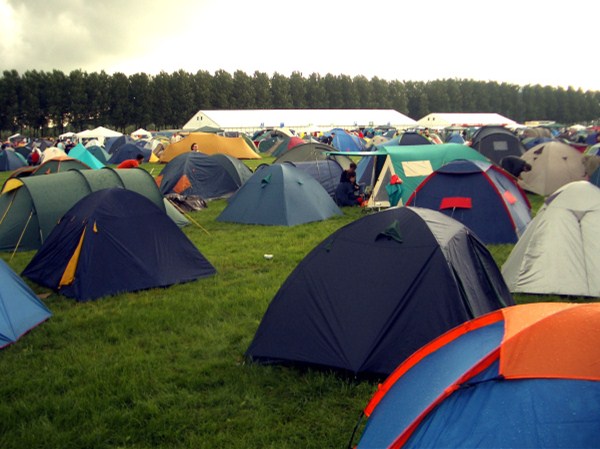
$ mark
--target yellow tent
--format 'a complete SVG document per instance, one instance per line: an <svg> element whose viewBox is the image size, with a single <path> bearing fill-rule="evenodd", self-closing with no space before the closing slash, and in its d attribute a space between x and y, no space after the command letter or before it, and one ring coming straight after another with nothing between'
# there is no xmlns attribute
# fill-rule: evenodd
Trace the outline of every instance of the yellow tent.
<svg viewBox="0 0 600 449"><path fill-rule="evenodd" d="M219 153L224 154L240 159L259 159L262 157L253 150L243 137L224 137L211 133L205 133L200 132L196 133L191 133L187 136L178 142L169 144L160 157L161 162L166 163L181 154L191 151L192 144L196 143L198 146L198 151L207 154L215 154Z"/></svg>

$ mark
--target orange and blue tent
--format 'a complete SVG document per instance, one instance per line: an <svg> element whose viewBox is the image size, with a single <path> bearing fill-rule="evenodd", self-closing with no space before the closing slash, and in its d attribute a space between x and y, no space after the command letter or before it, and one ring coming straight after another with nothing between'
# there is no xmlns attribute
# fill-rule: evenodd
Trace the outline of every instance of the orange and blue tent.
<svg viewBox="0 0 600 449"><path fill-rule="evenodd" d="M394 371L379 388L363 412L369 418L356 448L481 448L485 447L536 448L600 448L600 304L534 303L504 308L464 323L442 335L417 351Z"/></svg>

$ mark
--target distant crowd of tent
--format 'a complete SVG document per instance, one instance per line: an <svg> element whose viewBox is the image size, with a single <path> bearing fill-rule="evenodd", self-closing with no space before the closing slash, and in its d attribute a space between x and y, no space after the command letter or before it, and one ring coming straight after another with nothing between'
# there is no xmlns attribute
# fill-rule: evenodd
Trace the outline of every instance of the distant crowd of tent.
<svg viewBox="0 0 600 449"><path fill-rule="evenodd" d="M138 129L129 137L104 128L62 136L59 143L13 136L0 153L0 170L12 171L0 192L0 251L36 250L21 276L68 297L84 302L119 293L173 285L215 275L217 271L180 229L188 223L184 209L167 200L170 195L207 201L224 198L228 203L216 220L250 225L295 226L344 214L333 195L342 173L358 160L357 179L369 194L364 216L329 235L302 260L284 282L267 309L245 356L251 361L268 364L303 365L337 371L357 377L388 377L363 411L368 420L357 447L597 447L600 416L600 304L516 304L512 293L547 294L600 298L600 242L600 147L598 130L531 128L512 130L494 125L477 129L419 130L332 130L322 135L300 135L285 129L263 130L251 136L206 129L188 133L151 133ZM51 317L50 311L8 264L0 262L0 347L14 343L21 335ZM140 154L146 162L165 163L155 178L143 169L117 169L110 167ZM488 249L488 244L515 244L503 267L497 266ZM402 180L398 207L393 206L386 188L394 177ZM528 164L529 170L510 174L503 162L512 156ZM543 207L533 217L527 193L545 196ZM263 154L276 158L250 171L243 159L261 159ZM39 162L30 166L27 161L33 151L40 153ZM360 272L348 264L360 260Z"/></svg>

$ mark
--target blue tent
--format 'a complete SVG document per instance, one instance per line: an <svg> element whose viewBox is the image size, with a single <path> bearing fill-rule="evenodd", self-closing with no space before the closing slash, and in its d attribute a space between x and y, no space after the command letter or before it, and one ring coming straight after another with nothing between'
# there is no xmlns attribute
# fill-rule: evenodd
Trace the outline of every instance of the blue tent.
<svg viewBox="0 0 600 449"><path fill-rule="evenodd" d="M129 143L133 143L136 141L128 135L122 135L115 137L109 137L105 139L104 144L105 150L110 154L112 154L122 146Z"/></svg>
<svg viewBox="0 0 600 449"><path fill-rule="evenodd" d="M453 327L474 317L514 303L499 270L487 249L465 226L440 213L426 209L402 207L390 209L361 218L333 233L311 251L289 276L269 305L246 355L259 363L297 364L331 368L357 375L368 374L387 375L402 361L424 344Z"/></svg>
<svg viewBox="0 0 600 449"><path fill-rule="evenodd" d="M131 143L128 143L123 145L115 150L111 152L111 156L107 164L119 164L124 161L130 159L135 159L138 154L142 154L144 157L144 162L148 162L152 153L151 150L141 148Z"/></svg>
<svg viewBox="0 0 600 449"><path fill-rule="evenodd" d="M364 141L356 135L349 133L343 129L339 128L333 128L327 135L335 134L333 135L332 145L336 150L346 152L358 152L366 150L366 146Z"/></svg>
<svg viewBox="0 0 600 449"><path fill-rule="evenodd" d="M453 329L421 348L397 368L380 387L364 410L368 420L356 449L396 448L600 448L600 367L598 363L600 342L600 304L533 303L504 308L467 322Z"/></svg>
<svg viewBox="0 0 600 449"><path fill-rule="evenodd" d="M307 173L317 180L332 198L334 198L335 192L340 180L343 170L340 164L331 158L326 160L322 160L299 162L285 162Z"/></svg>
<svg viewBox="0 0 600 449"><path fill-rule="evenodd" d="M5 149L0 151L0 171L12 171L24 167L28 165L24 157L23 157L18 153L11 150Z"/></svg>
<svg viewBox="0 0 600 449"><path fill-rule="evenodd" d="M222 154L207 155L199 152L187 152L177 156L168 163L157 178L157 183L161 192L165 195L171 193L177 193L181 195L197 195L206 200L227 197L234 193L252 176L252 172L244 163L233 157Z"/></svg>
<svg viewBox="0 0 600 449"><path fill-rule="evenodd" d="M446 143L450 143L465 144L465 140L461 134L454 132L449 135L446 140Z"/></svg>
<svg viewBox="0 0 600 449"><path fill-rule="evenodd" d="M439 211L463 223L469 228L486 244L515 243L531 220L530 205L526 195L514 180L505 172L489 162L465 160L456 160L444 165L429 176L420 184L405 205L423 207Z"/></svg>
<svg viewBox="0 0 600 449"><path fill-rule="evenodd" d="M217 219L219 221L254 224L292 226L305 223L324 220L335 215L342 215L341 211L326 191L313 177L290 164L277 164L269 166L264 166L256 171L248 181L230 199L229 203Z"/></svg>
<svg viewBox="0 0 600 449"><path fill-rule="evenodd" d="M27 285L1 258L0 260L0 348L4 347L16 341L24 334L41 323L49 318L52 314Z"/></svg>
<svg viewBox="0 0 600 449"><path fill-rule="evenodd" d="M533 137L529 138L523 139L522 144L526 151L532 148L537 145L547 142L553 141L554 139L547 137Z"/></svg>
<svg viewBox="0 0 600 449"><path fill-rule="evenodd" d="M87 149L80 143L79 143L69 151L69 156L82 162L92 169L102 169L105 165L101 162Z"/></svg>
<svg viewBox="0 0 600 449"><path fill-rule="evenodd" d="M132 191L119 188L110 188L94 192L77 202L60 220L24 271L23 275L43 286L54 289L66 296L82 301L92 300L103 296L182 283L215 274L214 268L175 224L166 213L145 197Z"/></svg>

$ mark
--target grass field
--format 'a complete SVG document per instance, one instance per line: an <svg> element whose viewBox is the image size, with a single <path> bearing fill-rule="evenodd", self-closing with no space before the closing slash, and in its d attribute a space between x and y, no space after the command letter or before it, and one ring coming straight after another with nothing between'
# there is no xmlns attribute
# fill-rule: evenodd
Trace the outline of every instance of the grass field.
<svg viewBox="0 0 600 449"><path fill-rule="evenodd" d="M226 201L213 201L207 209L191 215L203 227L189 226L183 230L218 271L216 276L173 287L120 295L80 304L32 284L35 293L52 293L43 301L53 312L52 318L0 353L0 448L345 448L361 411L376 388L376 382L357 381L326 372L247 364L243 356L267 307L283 281L310 250L333 231L361 217L362 210L346 208L343 217L290 228L238 225L215 221ZM19 274L27 264L34 252L0 255ZM510 244L489 247L498 264L502 264L512 249ZM561 300L557 297L518 296L517 302ZM162 166L143 166L157 176ZM535 210L541 203L540 197L533 197ZM271 261L263 259L265 252L275 255ZM0 173L2 183L7 175Z"/></svg>

